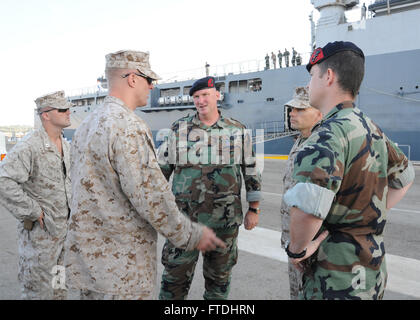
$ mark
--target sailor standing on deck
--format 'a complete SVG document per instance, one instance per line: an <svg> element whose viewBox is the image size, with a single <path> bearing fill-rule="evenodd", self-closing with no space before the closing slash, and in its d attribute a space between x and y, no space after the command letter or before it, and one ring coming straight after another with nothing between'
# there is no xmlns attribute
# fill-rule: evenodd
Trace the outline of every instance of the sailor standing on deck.
<svg viewBox="0 0 420 320"><path fill-rule="evenodd" d="M364 19L366 19L366 15L367 9L365 3L363 3L363 6L361 8L361 17L362 21Z"/></svg>
<svg viewBox="0 0 420 320"><path fill-rule="evenodd" d="M272 52L271 57L273 65L273 69L276 69L276 54L275 56L274 52Z"/></svg>
<svg viewBox="0 0 420 320"><path fill-rule="evenodd" d="M318 110L310 106L307 88L301 87L296 87L293 99L289 101L284 105L290 109L290 124L291 128L300 132L300 133L289 154L286 164L285 174L283 178L284 194L296 184L296 182L293 178L293 167L296 157L298 148L305 142L310 135L313 126L322 119L322 113ZM298 295L302 288L302 273L294 267L289 258L289 264L288 268L289 274L290 296L292 300L298 299ZM280 209L282 231L281 238L281 245L284 250L289 240L290 242L290 207L286 205L283 198Z"/></svg>
<svg viewBox="0 0 420 320"><path fill-rule="evenodd" d="M18 277L21 287L21 299L65 299L67 295L64 282L63 251L63 245L67 230L67 221L69 214L69 204L71 193L71 184L69 176L70 164L70 146L62 137L62 129L70 125L70 115L69 108L73 105L65 98L63 90L35 99L38 114L42 124L40 128L30 133L17 143L0 165L0 203L18 219L18 241L19 263Z"/></svg>
<svg viewBox="0 0 420 320"><path fill-rule="evenodd" d="M278 52L277 57L278 55L279 68L282 68L282 57L283 55L279 49Z"/></svg>
<svg viewBox="0 0 420 320"><path fill-rule="evenodd" d="M290 53L287 49L286 47L285 49L285 53L284 51L283 55L285 62L286 69L288 66L289 68L289 57Z"/></svg>
<svg viewBox="0 0 420 320"><path fill-rule="evenodd" d="M148 53L136 51L120 51L106 55L106 74L109 84L109 93L103 104L88 116L77 129L72 144L71 170L73 193L71 205L72 212L69 224L69 230L65 245L65 263L68 286L79 291L81 299L117 300L124 299L154 299L156 280L156 255L157 231L169 239L174 246L189 250L212 250L219 246L223 248L225 244L209 229L191 221L178 211L173 194L156 161L154 145L150 128L134 111L138 106L145 106L154 80L160 79L150 68Z"/></svg>
<svg viewBox="0 0 420 320"><path fill-rule="evenodd" d="M268 53L267 53L265 57L265 70L269 70L270 69L269 58L270 60Z"/></svg>
<svg viewBox="0 0 420 320"><path fill-rule="evenodd" d="M387 275L383 232L386 221L386 212L402 199L414 180L414 169L402 151L386 136L382 130L359 109L354 105L364 74L364 55L361 49L351 42L336 41L321 48L315 49L306 67L312 77L309 83L309 103L323 113L323 120L313 128L311 136L299 149L294 164L293 178L297 182L295 186L287 191L284 197L285 203L291 207L290 242L286 248L286 252L296 267L304 272L302 299L382 299L387 281ZM303 268L302 262L313 255L314 261L309 267Z"/></svg>
<svg viewBox="0 0 420 320"><path fill-rule="evenodd" d="M297 52L294 48L293 46L292 49L292 58L291 60L292 66L295 66L296 62Z"/></svg>

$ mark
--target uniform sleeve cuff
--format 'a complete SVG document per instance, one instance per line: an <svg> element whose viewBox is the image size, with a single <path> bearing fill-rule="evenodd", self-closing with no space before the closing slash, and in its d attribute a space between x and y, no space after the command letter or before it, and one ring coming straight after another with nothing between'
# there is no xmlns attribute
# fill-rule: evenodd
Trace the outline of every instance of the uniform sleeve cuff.
<svg viewBox="0 0 420 320"><path fill-rule="evenodd" d="M250 191L246 193L246 201L249 202L261 201L262 199L262 195L261 191Z"/></svg>
<svg viewBox="0 0 420 320"><path fill-rule="evenodd" d="M413 166L411 162L409 160L407 168L402 172L399 178L403 187L404 187L413 181L414 181L415 175L415 171Z"/></svg>
<svg viewBox="0 0 420 320"><path fill-rule="evenodd" d="M201 239L203 233L204 227L204 225L197 223L191 222L191 236L189 241L185 250L187 251L191 251L195 249L198 245Z"/></svg>
<svg viewBox="0 0 420 320"><path fill-rule="evenodd" d="M284 196L284 200L287 205L292 207L296 207L308 214L313 215L323 220L326 218L329 212L330 208L336 194L330 190L311 183L297 183L293 188L288 190Z"/></svg>
<svg viewBox="0 0 420 320"><path fill-rule="evenodd" d="M41 215L43 211L39 205L36 205L32 212L31 213L28 218L30 221L34 221L38 220Z"/></svg>
<svg viewBox="0 0 420 320"><path fill-rule="evenodd" d="M414 181L415 176L415 172L414 167L413 167L411 162L409 160L407 168L399 175L394 179L393 180L389 180L388 183L389 187L393 188L394 189L401 189L413 181Z"/></svg>

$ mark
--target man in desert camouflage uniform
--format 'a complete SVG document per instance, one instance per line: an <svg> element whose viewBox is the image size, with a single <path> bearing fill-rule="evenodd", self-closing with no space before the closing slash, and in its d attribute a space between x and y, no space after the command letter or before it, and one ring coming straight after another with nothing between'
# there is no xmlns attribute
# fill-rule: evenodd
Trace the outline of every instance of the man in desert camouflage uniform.
<svg viewBox="0 0 420 320"><path fill-rule="evenodd" d="M179 211L169 186L158 165L150 128L134 111L139 106L145 106L154 80L160 79L150 68L148 53L136 51L119 51L106 55L106 74L109 84L109 94L106 98L103 105L99 107L84 120L76 131L72 145L71 170L73 193L71 205L72 212L69 224L69 230L65 245L65 262L67 281L70 288L80 290L80 299L156 299L156 257L157 231L169 239L175 246L190 250L197 248L201 250L211 250L225 245L211 230L192 222Z"/></svg>
<svg viewBox="0 0 420 320"><path fill-rule="evenodd" d="M42 124L40 128L26 135L8 154L0 166L0 203L13 214L18 221L18 238L19 268L18 277L21 287L21 299L65 299L67 294L65 288L63 266L62 262L63 245L67 230L67 221L69 214L68 202L71 194L71 185L69 175L70 164L69 143L62 138L62 129L70 125L70 114L69 109L72 105L65 97L63 91L53 93L43 96L35 100L39 116Z"/></svg>
<svg viewBox="0 0 420 320"><path fill-rule="evenodd" d="M414 180L414 169L404 154L393 142L389 140L382 130L354 105L364 74L364 53L352 42L338 42L328 43L325 47L315 49L306 68L312 76L309 85L310 104L321 111L324 116L320 124L314 127L312 134L299 149L295 160L293 177L298 183L284 195L285 201L291 207L291 241L285 249L296 268L303 269L302 261L314 254L315 262L305 269L302 299L382 299L387 279L383 233L386 221L386 211L402 199Z"/></svg>
<svg viewBox="0 0 420 320"><path fill-rule="evenodd" d="M284 105L290 109L289 117L291 128L300 132L292 148L286 161L285 172L283 179L283 195L297 183L293 178L293 166L297 153L298 149L310 135L313 126L322 119L322 113L318 110L310 106L308 93L306 88L302 87L296 87L293 99L289 101ZM289 258L289 264L288 268L289 274L290 296L292 300L298 299L298 295L302 285L302 273L291 263ZM285 246L290 239L290 207L282 200L280 211L281 215L281 224L282 228L281 245L284 250Z"/></svg>
<svg viewBox="0 0 420 320"><path fill-rule="evenodd" d="M159 149L159 161L163 172L168 181L173 172L172 189L179 208L187 216L215 230L217 235L227 243L226 249L220 249L204 254L203 270L205 281L204 299L227 299L229 292L232 268L237 263L237 239L239 227L243 220L241 200L241 172L244 178L250 208L245 217L245 229L251 229L258 224L259 203L261 196L261 174L257 171L251 138L241 123L231 118L226 118L218 111L217 104L220 94L215 87L215 80L212 76L196 80L189 92L193 98L198 113L179 119L173 124L167 141ZM176 248L167 240L162 253L162 262L165 267L162 277L159 299L186 299L193 277L195 268L199 255L198 251L187 252Z"/></svg>
<svg viewBox="0 0 420 320"><path fill-rule="evenodd" d="M273 67L273 69L276 69L276 54L275 56L274 52L272 52L271 56Z"/></svg>

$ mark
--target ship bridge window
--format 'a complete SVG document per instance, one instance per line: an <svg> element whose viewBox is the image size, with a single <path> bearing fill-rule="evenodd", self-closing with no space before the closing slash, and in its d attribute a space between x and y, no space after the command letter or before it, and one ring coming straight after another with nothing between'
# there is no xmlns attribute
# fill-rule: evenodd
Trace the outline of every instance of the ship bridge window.
<svg viewBox="0 0 420 320"><path fill-rule="evenodd" d="M101 98L97 98L96 104L102 104L104 101L104 97L99 97Z"/></svg>
<svg viewBox="0 0 420 320"><path fill-rule="evenodd" d="M185 86L183 89L183 95L189 95L189 92L192 86Z"/></svg>
<svg viewBox="0 0 420 320"><path fill-rule="evenodd" d="M178 96L180 93L180 87L178 87L174 88L162 89L160 91L160 96L163 97Z"/></svg>
<svg viewBox="0 0 420 320"><path fill-rule="evenodd" d="M229 82L229 93L237 93L256 92L261 91L262 87L262 81L259 77L255 79L241 80L237 81L233 81Z"/></svg>
<svg viewBox="0 0 420 320"><path fill-rule="evenodd" d="M247 80L241 80L239 81L233 81L229 82L229 93L243 93L247 92Z"/></svg>
<svg viewBox="0 0 420 320"><path fill-rule="evenodd" d="M252 79L248 80L248 84L249 92L256 92L261 91L262 87L262 80L259 78L255 78L257 79Z"/></svg>
<svg viewBox="0 0 420 320"><path fill-rule="evenodd" d="M225 91L225 83L223 82L219 83L216 83L216 90L222 93L226 92Z"/></svg>

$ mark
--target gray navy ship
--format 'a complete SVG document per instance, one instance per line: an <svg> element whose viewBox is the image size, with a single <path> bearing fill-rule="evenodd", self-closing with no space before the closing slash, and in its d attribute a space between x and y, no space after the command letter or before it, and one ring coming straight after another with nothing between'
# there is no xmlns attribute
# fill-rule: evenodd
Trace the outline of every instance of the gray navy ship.
<svg viewBox="0 0 420 320"><path fill-rule="evenodd" d="M345 13L359 5L359 1L349 0L311 0L312 5L321 13L315 27L312 16L311 47L308 51L307 57L313 48L322 46L331 41L352 41L364 51L366 58L365 76L356 103L359 108L377 123L390 138L395 141L411 160L420 161L420 1L410 0L394 0L376 1L368 6L366 16L355 22L347 22ZM219 105L224 115L239 120L253 130L254 136L260 128L264 133L263 140L255 140L256 143L264 143L264 154L287 155L292 145L295 132L291 131L288 114L289 110L283 106L291 97L295 87L308 85L309 75L304 66L308 60L304 54L303 64L275 69L266 69L264 61L248 62L245 69L242 64L239 68L207 69L208 73L216 78L216 87L222 93ZM194 103L187 93L195 80L206 75L202 70L200 75L187 79L179 79L157 84L151 92L147 106L136 109L136 113L150 125L157 147L174 121L195 111ZM72 127L65 129L64 135L70 140L75 130L88 113L102 103L107 93L106 86L106 79L100 78L101 86L71 95L67 98L76 105L71 112ZM39 123L39 119L35 115L35 128Z"/></svg>

